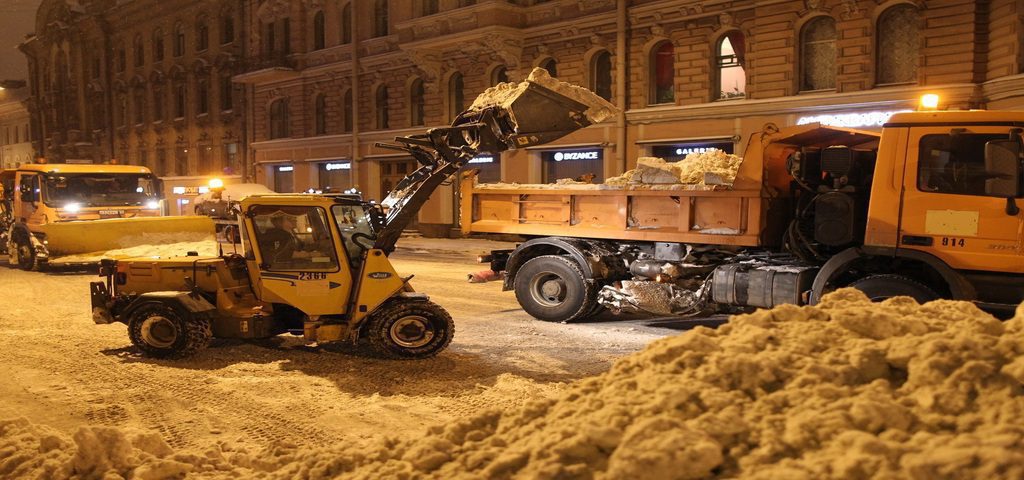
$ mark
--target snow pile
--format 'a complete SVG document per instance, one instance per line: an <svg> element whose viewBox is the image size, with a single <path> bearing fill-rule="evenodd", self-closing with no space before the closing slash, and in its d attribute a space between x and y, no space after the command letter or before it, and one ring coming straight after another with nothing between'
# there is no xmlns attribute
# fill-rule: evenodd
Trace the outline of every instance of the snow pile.
<svg viewBox="0 0 1024 480"><path fill-rule="evenodd" d="M254 456L222 449L199 455L167 454L167 450L105 428L75 435L76 453L65 439L29 425L0 427L0 450L10 454L0 462L0 475L46 477L45 472L97 472L103 468L123 475L125 466L138 462L133 474L191 468L190 478L258 477L263 478L595 478L600 479L775 478L963 478L1024 479L1024 305L1004 324L966 302L936 301L921 306L905 296L874 305L860 292L848 289L831 294L817 307L786 306L735 317L717 330L702 328L655 342L642 352L621 359L607 373L576 382L555 399L534 400L515 410L492 410L428 430L423 436L403 441L380 439L359 445L340 440L337 447L318 449L285 444ZM104 440L100 449L94 448L89 432Z"/></svg>
<svg viewBox="0 0 1024 480"><path fill-rule="evenodd" d="M211 234L198 232L156 233L149 232L138 235L122 238L119 242L120 247L103 252L97 252L59 257L58 261L72 263L83 262L96 262L104 258L120 259L138 257L156 257L167 258L186 255L191 251L197 252L201 256L210 257L219 255L216 239Z"/></svg>
<svg viewBox="0 0 1024 480"><path fill-rule="evenodd" d="M515 101L528 87L528 83L535 83L554 91L589 108L584 112L591 123L599 123L615 115L619 111L616 107L588 89L560 81L550 76L546 69L540 68L534 68L524 82L518 83L511 82L499 84L489 88L479 95L469 107L468 111L475 112L496 106L509 109Z"/></svg>
<svg viewBox="0 0 1024 480"><path fill-rule="evenodd" d="M708 185L731 185L735 180L742 158L716 149L703 153L691 153L678 162L667 162L661 158L647 157L642 157L638 159L636 168L626 172L620 176L611 178L604 182L608 185L646 185L669 184Z"/></svg>

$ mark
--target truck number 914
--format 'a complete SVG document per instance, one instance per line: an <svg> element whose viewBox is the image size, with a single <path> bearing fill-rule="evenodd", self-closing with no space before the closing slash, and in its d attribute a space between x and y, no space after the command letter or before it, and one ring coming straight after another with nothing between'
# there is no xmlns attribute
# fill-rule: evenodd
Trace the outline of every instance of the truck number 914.
<svg viewBox="0 0 1024 480"><path fill-rule="evenodd" d="M965 239L961 238L951 237L943 237L941 242L942 246L949 247L965 247Z"/></svg>

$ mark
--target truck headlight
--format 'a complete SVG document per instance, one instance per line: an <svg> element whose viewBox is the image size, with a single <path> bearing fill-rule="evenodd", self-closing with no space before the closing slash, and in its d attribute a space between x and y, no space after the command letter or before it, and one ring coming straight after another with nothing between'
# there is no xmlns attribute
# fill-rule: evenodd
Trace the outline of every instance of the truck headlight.
<svg viewBox="0 0 1024 480"><path fill-rule="evenodd" d="M150 209L157 209L161 206L160 205L159 201L155 200L146 201L145 208Z"/></svg>
<svg viewBox="0 0 1024 480"><path fill-rule="evenodd" d="M74 214L79 212L81 209L81 204L72 202L73 203L68 203L64 205L64 208L65 212Z"/></svg>

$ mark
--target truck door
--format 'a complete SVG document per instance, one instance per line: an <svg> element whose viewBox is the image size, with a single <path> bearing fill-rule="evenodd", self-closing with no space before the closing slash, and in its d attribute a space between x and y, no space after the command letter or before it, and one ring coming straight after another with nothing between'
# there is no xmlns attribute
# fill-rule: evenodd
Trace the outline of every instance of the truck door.
<svg viewBox="0 0 1024 480"><path fill-rule="evenodd" d="M21 174L19 177L19 191L16 198L16 202L15 211L19 222L29 224L39 224L44 223L43 219L37 217L36 212L38 208L38 204L41 200L41 194L40 175L36 174Z"/></svg>
<svg viewBox="0 0 1024 480"><path fill-rule="evenodd" d="M1024 214L1008 215L1006 198L985 196L986 175L985 142L1010 138L1010 127L989 126L954 129L937 127L912 128L909 138L899 238L900 248L924 251L936 256L955 269L1013 273L1024 273Z"/></svg>
<svg viewBox="0 0 1024 480"><path fill-rule="evenodd" d="M352 280L347 258L337 253L342 251L328 214L323 207L309 206L256 205L249 208L245 222L256 260L257 272L254 281L257 295L262 301L288 304L310 315L340 314L346 310Z"/></svg>

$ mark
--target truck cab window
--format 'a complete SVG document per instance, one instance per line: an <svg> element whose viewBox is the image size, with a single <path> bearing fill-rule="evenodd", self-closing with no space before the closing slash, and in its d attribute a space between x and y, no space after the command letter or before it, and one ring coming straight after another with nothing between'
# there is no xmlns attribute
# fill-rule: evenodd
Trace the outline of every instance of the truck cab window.
<svg viewBox="0 0 1024 480"><path fill-rule="evenodd" d="M925 135L920 139L917 182L919 190L926 192L944 193L948 194L984 196L987 176L985 166L985 145L988 141L1007 138L1007 134L977 134L961 133L959 134L939 134Z"/></svg>
<svg viewBox="0 0 1024 480"><path fill-rule="evenodd" d="M372 247L375 237L370 225L365 209L359 205L336 205L331 209L339 228L345 249L351 264L355 265L360 262L364 250Z"/></svg>
<svg viewBox="0 0 1024 480"><path fill-rule="evenodd" d="M256 206L251 211L256 238L256 244L265 270L292 271L338 271L339 265L333 243L333 239L325 213L322 209L316 207Z"/></svg>

